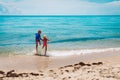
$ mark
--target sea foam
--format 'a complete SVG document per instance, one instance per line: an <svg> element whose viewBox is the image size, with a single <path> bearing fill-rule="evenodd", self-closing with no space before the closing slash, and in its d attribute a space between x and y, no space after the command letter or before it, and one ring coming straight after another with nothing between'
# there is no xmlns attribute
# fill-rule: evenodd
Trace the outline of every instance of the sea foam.
<svg viewBox="0 0 120 80"><path fill-rule="evenodd" d="M120 51L120 50L119 46L118 48L111 48L97 49L89 49L75 50L63 50L59 51L55 50L51 51L48 51L48 55L51 56L65 56L76 55L87 54L98 53L102 52L115 51Z"/></svg>

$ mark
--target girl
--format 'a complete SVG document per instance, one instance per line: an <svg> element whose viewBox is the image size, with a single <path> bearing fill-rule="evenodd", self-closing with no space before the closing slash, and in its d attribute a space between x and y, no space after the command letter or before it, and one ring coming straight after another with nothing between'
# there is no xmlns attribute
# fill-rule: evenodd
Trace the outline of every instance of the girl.
<svg viewBox="0 0 120 80"><path fill-rule="evenodd" d="M47 41L49 41L47 37L46 36L45 34L43 37L43 45L42 50L45 46L45 55L46 57L47 47Z"/></svg>

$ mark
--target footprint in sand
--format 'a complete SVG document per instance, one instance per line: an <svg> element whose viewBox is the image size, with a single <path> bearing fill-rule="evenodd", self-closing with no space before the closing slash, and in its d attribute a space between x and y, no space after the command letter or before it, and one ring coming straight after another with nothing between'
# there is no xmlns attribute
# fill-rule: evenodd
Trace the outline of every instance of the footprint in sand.
<svg viewBox="0 0 120 80"><path fill-rule="evenodd" d="M2 79L4 77L5 73L4 71L0 71L0 79Z"/></svg>
<svg viewBox="0 0 120 80"><path fill-rule="evenodd" d="M0 71L0 74L5 74L5 72L4 71Z"/></svg>
<svg viewBox="0 0 120 80"><path fill-rule="evenodd" d="M40 74L40 76L44 76L44 74Z"/></svg>
<svg viewBox="0 0 120 80"><path fill-rule="evenodd" d="M112 78L116 77L114 75L114 74L111 73L111 70L107 69L103 69L105 70L102 70L99 72L101 77Z"/></svg>
<svg viewBox="0 0 120 80"><path fill-rule="evenodd" d="M120 80L120 71L119 73L114 75L116 79L119 79Z"/></svg>
<svg viewBox="0 0 120 80"><path fill-rule="evenodd" d="M49 70L49 72L54 72L54 70Z"/></svg>

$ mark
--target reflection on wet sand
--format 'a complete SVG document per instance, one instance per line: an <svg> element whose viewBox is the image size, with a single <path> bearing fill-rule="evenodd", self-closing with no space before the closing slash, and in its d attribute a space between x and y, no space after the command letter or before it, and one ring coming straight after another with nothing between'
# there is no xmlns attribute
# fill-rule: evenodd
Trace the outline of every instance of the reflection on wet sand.
<svg viewBox="0 0 120 80"><path fill-rule="evenodd" d="M37 70L40 70L48 67L49 63L49 58L44 56L35 56L33 59L35 65Z"/></svg>
<svg viewBox="0 0 120 80"><path fill-rule="evenodd" d="M3 70L10 70L15 69L13 70L22 71L20 70L24 71L22 70L29 71L36 70L36 71L40 70L44 68L47 68L49 63L49 57L41 56L27 56L21 55L18 55L14 56L0 56L0 66L1 64L0 68Z"/></svg>

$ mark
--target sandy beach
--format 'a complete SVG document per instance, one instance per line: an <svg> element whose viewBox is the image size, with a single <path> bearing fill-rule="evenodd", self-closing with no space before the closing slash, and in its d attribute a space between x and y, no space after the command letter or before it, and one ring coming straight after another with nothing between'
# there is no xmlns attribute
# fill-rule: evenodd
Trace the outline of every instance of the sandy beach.
<svg viewBox="0 0 120 80"><path fill-rule="evenodd" d="M0 80L120 80L120 51L110 51L112 52L105 51L107 52L98 53L75 55L71 56L67 56L63 57L64 56L58 57L47 57L43 56L27 55L14 55L4 56L0 56Z"/></svg>
<svg viewBox="0 0 120 80"><path fill-rule="evenodd" d="M120 16L118 11L120 8L120 0L54 0L45 1L37 0L0 0L0 11L4 12L0 17L0 80L120 80ZM34 55L36 52L37 45L39 45L38 52L39 54L44 55L45 49L46 48L42 49L43 45L47 47L47 56L42 56ZM45 37L45 34L49 40L47 46L46 39L44 40L41 38ZM42 39L41 45L38 44L40 39ZM17 11L21 13L17 15ZM109 12L106 10L113 10ZM36 34L40 32L42 34ZM31 15L27 15L27 13L30 14ZM73 9L73 11L70 10ZM105 10L105 15L104 13Z"/></svg>

